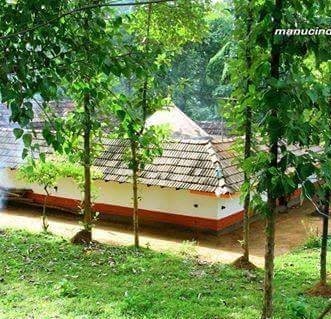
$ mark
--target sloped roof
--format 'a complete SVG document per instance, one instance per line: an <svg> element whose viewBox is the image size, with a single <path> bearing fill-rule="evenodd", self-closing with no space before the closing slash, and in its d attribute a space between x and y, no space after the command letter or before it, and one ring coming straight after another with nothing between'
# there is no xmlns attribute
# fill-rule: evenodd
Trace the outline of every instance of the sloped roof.
<svg viewBox="0 0 331 319"><path fill-rule="evenodd" d="M224 138L220 140L209 135L177 108L173 107L169 109L158 112L149 119L148 125L169 124L173 132L173 140L163 145L163 155L155 158L152 164L146 165L140 176L140 184L208 192L219 194L231 193L239 191L244 179L243 173L237 166L237 156L232 147L234 142L234 138ZM104 151L94 160L94 165L103 175L103 180L123 183L131 181L131 171L124 160L125 153L128 148L128 141L121 139L103 139ZM12 131L13 127L0 128L0 168L6 168L17 169L24 161L21 156L23 148L22 141L16 141ZM41 152L52 153L39 132L33 141L41 145ZM297 155L303 154L305 150L297 146L288 146ZM316 152L322 151L320 147L316 146L310 149ZM62 109L63 115L70 106L66 104ZM37 118L34 123L42 123Z"/></svg>
<svg viewBox="0 0 331 319"><path fill-rule="evenodd" d="M244 179L243 173L237 166L237 156L232 147L235 139L218 140L216 139L187 139L185 140L174 140L164 144L162 156L156 157L151 165L149 163L141 173L140 178L140 183L147 185L208 192L219 194L233 193L239 191ZM103 180L124 183L131 181L131 171L123 159L128 146L128 141L121 139L103 139L104 150L98 156L93 163L96 169L101 172L103 176ZM11 128L0 128L0 168L7 168L16 169L24 163L22 156L23 145L21 140L16 141ZM50 154L51 150L46 145L39 131L33 142L40 144L40 151ZM307 150L297 146L292 145L288 147L290 151L297 155L303 155ZM308 150L315 152L321 152L321 147L315 146ZM34 152L36 158L39 155Z"/></svg>
<svg viewBox="0 0 331 319"><path fill-rule="evenodd" d="M230 191L224 186L223 177L217 174L219 158L209 140L201 140L191 139L189 140L175 140L164 144L162 156L155 158L152 164L147 165L140 175L140 182L147 185L211 192L217 192L224 193ZM105 141L106 151L96 159L94 165L101 170L106 181L130 182L131 171L123 159L124 152L127 148L127 141L123 140L115 139Z"/></svg>
<svg viewBox="0 0 331 319"><path fill-rule="evenodd" d="M170 105L161 110L156 112L147 119L146 124L148 126L165 124L169 126L172 132L172 137L176 139L185 139L208 138L210 135L205 131L196 123L184 113L177 107L173 105Z"/></svg>
<svg viewBox="0 0 331 319"><path fill-rule="evenodd" d="M154 159L153 163L147 165L140 175L140 183L148 185L209 192L227 193L231 191L226 184L226 176L220 173L220 156L209 139L201 140L197 139L189 140L175 140L164 144L164 148L163 155ZM123 158L128 145L126 140L114 139L105 139L103 143L105 150L95 159L94 164L95 168L102 172L104 181L113 181L122 183L126 182L130 182L131 172ZM16 141L11 128L0 128L0 168L7 168L16 169L25 162L22 157L23 146L21 141ZM41 152L50 153L50 150L46 145L39 132L34 141L41 145ZM225 153L222 157L226 158Z"/></svg>
<svg viewBox="0 0 331 319"><path fill-rule="evenodd" d="M234 139L229 138L224 140L224 138L221 140L213 139L213 145L220 158L221 169L225 177L226 185L231 189L235 191L239 191L242 184L244 180L244 175L242 171L238 167L237 155L235 153L232 148L233 148Z"/></svg>
<svg viewBox="0 0 331 319"><path fill-rule="evenodd" d="M228 130L225 122L214 120L210 121L196 121L197 125L198 125L208 134L214 136L228 136Z"/></svg>
<svg viewBox="0 0 331 319"><path fill-rule="evenodd" d="M49 105L54 114L55 117L63 117L67 113L74 109L74 103L68 100L64 100L62 101L54 102L50 102ZM31 123L31 127L38 129L42 128L45 121L45 115L41 106L41 104L31 100L32 106L32 110L34 114L34 117ZM11 112L8 108L6 104L0 102L0 127L7 128L18 127L18 124L10 122L10 118Z"/></svg>

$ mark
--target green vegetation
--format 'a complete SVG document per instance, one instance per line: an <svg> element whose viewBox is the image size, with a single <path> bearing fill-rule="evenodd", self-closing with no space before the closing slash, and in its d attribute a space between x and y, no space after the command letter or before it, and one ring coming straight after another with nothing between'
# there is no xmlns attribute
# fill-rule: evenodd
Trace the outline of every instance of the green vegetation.
<svg viewBox="0 0 331 319"><path fill-rule="evenodd" d="M219 98L229 97L231 91L231 87L228 76L227 61L230 56L231 40L234 19L228 4L218 3L212 9L206 17L207 31L202 39L198 42L189 42L183 48L181 54L176 55L166 78L162 77L161 82L164 86L171 85L172 91L172 99L176 105L192 118L195 120L218 120L220 115L220 107Z"/></svg>
<svg viewBox="0 0 331 319"><path fill-rule="evenodd" d="M149 6L138 8L134 21L130 21L130 28L137 41L137 54L142 68L138 71L134 68L133 76L121 79L125 83L124 92L119 99L117 104L114 108L119 121L119 137L126 137L129 141L127 161L132 173L133 217L133 225L135 246L139 248L139 226L138 209L139 205L138 186L138 181L141 171L148 162L152 162L153 158L162 154L162 145L167 136L166 131L159 126L147 127L146 122L147 118L158 110L168 106L171 102L168 97L170 92L168 88L161 86L158 79L163 78L166 74L173 56L180 51L185 43L198 40L205 28L204 17L207 7L203 6L203 1L183 2L175 9L167 4L161 5L154 5L150 2Z"/></svg>
<svg viewBox="0 0 331 319"><path fill-rule="evenodd" d="M276 30L293 24L294 20L300 26L312 24L324 25L324 18L330 11L330 5L325 1L285 1L281 0L263 1L258 6L252 1L235 0L234 4L235 20L234 38L238 43L230 63L231 83L233 87L229 109L229 117L239 130L239 135L245 135L244 160L240 164L246 178L241 193L245 200L245 212L249 205L266 216L265 231L266 237L265 260L264 299L261 319L273 319L273 296L274 258L276 211L277 204L301 186L302 195L309 199L313 198L315 187L309 176L318 175L315 168L325 161L327 169L321 178L321 184L325 184L325 194L323 194L323 211L325 216L321 254L321 284L326 287L326 264L330 190L329 178L330 168L330 87L326 76L330 59L325 55L326 41L300 37L291 41L284 37L277 35ZM305 154L299 155L292 151L289 145L298 145L306 147L327 144L322 161L311 159ZM320 121L317 130L314 122L321 116L326 120ZM244 248L248 243L248 238L244 238ZM267 146L267 150L263 147L259 145ZM249 256L247 250L244 255Z"/></svg>
<svg viewBox="0 0 331 319"><path fill-rule="evenodd" d="M236 0L221 4L213 4L208 0L161 0L117 2L73 0L69 1L21 0L0 0L0 101L10 109L10 121L18 124L13 133L24 145L23 158L27 157L30 151L40 151L40 146L34 142L31 122L35 116L32 101L36 103L47 119L41 130L43 138L54 151L68 156L84 170L83 229L72 240L76 243L91 243L94 214L92 207L92 168L95 156L103 147L103 139L113 127L112 118L116 112L122 136L130 139L131 156L129 162L132 172L135 243L138 247L138 196L137 187L140 167L151 157L154 144L159 152L163 149L156 130L145 129L146 117L168 103L168 96L195 119L215 119L222 115L229 119L228 126L237 128L239 135L245 135L245 146L237 156L246 159L239 164L245 175L245 182L241 192L245 199L244 256L248 262L248 206L266 215L266 237L264 295L260 291L262 284L260 273L252 277L223 266L202 267L203 275L191 275L201 271L194 261L156 254L125 249L88 250L81 256L81 250L44 236L40 244L31 244L36 238L29 235L23 245L11 232L3 246L5 265L3 271L5 290L3 305L17 318L15 307L22 304L22 316L31 316L32 307L49 304L45 314L37 313L31 317L70 317L197 318L256 318L263 299L262 319L281 318L310 318L322 303L299 294L312 281L316 266L308 258L318 256L316 251L298 253L292 256L274 272L274 257L276 205L301 186L303 198L312 199L317 189L320 200L317 204L324 218L320 257L320 284L327 289L328 231L331 191L330 40L322 35L290 37L276 33L277 29L297 27L308 29L316 25L321 29L329 28L330 0L280 0L266 1ZM44 186L46 194L58 176L46 163L37 175L28 167L26 177ZM75 107L66 118L57 117L50 103L64 98L74 101ZM323 146L323 152L304 152L300 156L291 149L294 144L307 148L318 145ZM116 262L112 267L101 259L114 253ZM313 185L311 176L318 177L319 187ZM44 229L47 229L44 199ZM224 101L229 101L226 115ZM297 255L298 266L292 264ZM39 156L44 162L45 153Z"/></svg>
<svg viewBox="0 0 331 319"><path fill-rule="evenodd" d="M0 237L0 276L1 280L0 317L4 319L15 318L86 318L156 318L160 319L181 318L255 319L259 317L262 299L262 271L252 272L237 270L228 265L216 264L211 265L200 263L194 257L182 256L154 252L146 249L137 250L130 247L115 247L100 245L89 248L71 245L65 240L45 233L33 234L21 231L6 230ZM275 318L281 319L315 318L327 304L327 299L308 296L304 293L318 278L319 249L301 249L276 259L275 278ZM330 254L328 264L331 264Z"/></svg>

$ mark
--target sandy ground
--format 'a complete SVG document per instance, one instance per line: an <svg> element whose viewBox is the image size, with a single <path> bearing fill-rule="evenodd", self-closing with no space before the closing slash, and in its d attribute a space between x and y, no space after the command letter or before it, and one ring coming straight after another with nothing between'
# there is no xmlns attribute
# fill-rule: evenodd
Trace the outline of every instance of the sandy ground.
<svg viewBox="0 0 331 319"><path fill-rule="evenodd" d="M195 251L199 255L201 259L213 262L218 261L226 263L232 262L241 255L241 249L240 245L241 233L240 229L227 234L217 236L191 230L184 230L172 227L171 225L165 225L161 227L142 226L140 236L142 246L148 246L152 249L159 251L180 251L189 245L183 245L183 242L193 242L188 246L194 246L188 250ZM307 203L304 207L292 209L289 213L280 215L277 220L276 243L276 255L284 254L296 247L302 245L311 232L321 231L321 218L311 216L311 212L315 209ZM28 206L24 207L13 207L11 206L0 210L0 228L14 228L27 229L31 231L41 231L40 209ZM103 222L98 224L94 231L94 239L100 242L116 245L132 245L133 239L130 225L115 223ZM56 234L71 238L80 228L76 217L69 214L51 212L49 215L50 231ZM263 221L257 221L251 224L251 259L256 265L263 266L264 242Z"/></svg>

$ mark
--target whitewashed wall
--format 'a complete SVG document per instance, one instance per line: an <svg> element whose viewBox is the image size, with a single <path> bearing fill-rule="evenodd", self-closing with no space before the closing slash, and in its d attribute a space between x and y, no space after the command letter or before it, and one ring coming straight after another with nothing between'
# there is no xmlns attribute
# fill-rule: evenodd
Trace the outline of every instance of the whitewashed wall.
<svg viewBox="0 0 331 319"><path fill-rule="evenodd" d="M243 210L243 204L240 199L240 198L241 197L236 194L229 198L224 199L220 198L218 201L218 219L221 219Z"/></svg>
<svg viewBox="0 0 331 319"><path fill-rule="evenodd" d="M139 194L141 198L140 205L141 209L165 212L187 216L200 217L212 219L220 219L242 210L242 205L240 204L239 197L233 197L229 199L220 199L208 196L197 194L193 194L186 190L176 190L171 188L149 187L143 185L139 185ZM97 195L96 202L127 207L132 207L131 185L126 183L121 184L113 182L95 181L95 190ZM43 188L36 185L29 185L16 179L16 172L8 169L4 170L0 168L0 186L11 188L31 188L35 193L44 194ZM58 191L51 194L55 196L81 200L82 196L72 179L61 179L58 184Z"/></svg>

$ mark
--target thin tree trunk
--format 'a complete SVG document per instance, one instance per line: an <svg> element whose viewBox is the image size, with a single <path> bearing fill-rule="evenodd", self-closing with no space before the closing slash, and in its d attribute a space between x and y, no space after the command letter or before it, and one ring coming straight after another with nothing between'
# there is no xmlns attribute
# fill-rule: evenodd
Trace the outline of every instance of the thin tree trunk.
<svg viewBox="0 0 331 319"><path fill-rule="evenodd" d="M139 229L138 208L138 177L137 156L137 146L135 141L131 142L131 151L133 162L133 181L132 185L133 197L133 222L134 240L134 244L136 248L139 248Z"/></svg>
<svg viewBox="0 0 331 319"><path fill-rule="evenodd" d="M244 208L243 231L243 256L245 261L249 262L249 232L250 224L249 217L250 195L250 191L248 188L244 201ZM252 111L251 106L247 105L245 112L245 139L244 154L244 158L247 159L251 156L251 150L252 128ZM248 7L246 36L249 38L251 32L252 22L252 18L251 1L249 0L247 5ZM251 51L246 43L246 63L248 74L252 64ZM245 184L250 183L250 178L245 171L244 180ZM247 81L246 92L248 95L249 86L252 82L248 75Z"/></svg>
<svg viewBox="0 0 331 319"><path fill-rule="evenodd" d="M266 219L265 231L266 233L265 256L265 267L264 290L264 297L262 315L261 319L269 319L273 318L273 289L274 267L274 257L275 235L276 202L276 199L271 189L267 189L267 199L268 213ZM272 78L279 79L280 75L280 44L273 39L271 50L271 74ZM273 137L270 143L270 148L269 152L271 157L270 168L278 168L278 147L279 137ZM282 0L275 0L274 17L274 25L273 36L276 29L280 28L282 16ZM271 116L277 119L277 107L272 105L271 112ZM270 131L272 128L269 128Z"/></svg>
<svg viewBox="0 0 331 319"><path fill-rule="evenodd" d="M244 210L243 229L243 254L244 260L248 262L249 260L249 232L250 228L249 211L250 197L250 193L249 190L245 197L244 204Z"/></svg>
<svg viewBox="0 0 331 319"><path fill-rule="evenodd" d="M243 251L244 249L243 256L244 258L248 263L249 259L249 232L250 224L249 217L250 195L250 191L248 188L244 201L244 209L243 232ZM246 126L245 131L246 129L245 136L245 159L249 158L251 155L251 137L252 133L251 129L252 123L251 124L252 118L252 112L251 107L247 106L246 111ZM249 183L250 179L246 172L244 175L245 183Z"/></svg>
<svg viewBox="0 0 331 319"><path fill-rule="evenodd" d="M323 205L323 214L324 212L323 221L322 242L321 242L320 265L320 279L322 284L326 285L327 283L327 261L328 239L328 230L330 214L329 209L330 211L331 192L329 188L326 192ZM330 123L331 115L331 98L329 98L329 130L331 133L331 121ZM328 139L325 144L325 148L326 152L331 145L331 141Z"/></svg>
<svg viewBox="0 0 331 319"><path fill-rule="evenodd" d="M135 248L139 248L139 228L138 205L138 173L139 167L137 155L138 145L137 141L131 140L131 150L133 169L132 168L133 177L132 183L133 199L133 221L134 241ZM142 90L142 109L143 125L137 135L142 135L145 128L145 124L147 116L147 107L148 102L147 98L148 86L148 74L146 74L143 85ZM152 8L151 2L148 6L148 13L147 28L145 44L145 51L147 54L149 47L149 40L151 20Z"/></svg>
<svg viewBox="0 0 331 319"><path fill-rule="evenodd" d="M323 216L323 224L322 241L321 245L320 262L320 279L322 284L325 285L327 284L327 259L328 237L328 228L329 222L330 196L330 192L326 192L328 193L325 196L325 201L323 207L323 212L326 216Z"/></svg>
<svg viewBox="0 0 331 319"><path fill-rule="evenodd" d="M265 230L266 239L265 250L265 266L264 289L264 299L262 315L262 319L268 319L272 318L273 314L273 287L274 265L274 257L275 235L275 223L276 211L275 213L276 205L276 200L269 196L268 201L268 215L266 219Z"/></svg>
<svg viewBox="0 0 331 319"><path fill-rule="evenodd" d="M47 232L49 225L47 220L46 209L47 205L47 201L49 194L47 185L46 187L45 185L44 189L46 193L46 195L44 199L43 209L42 214L42 223L43 231L46 232Z"/></svg>
<svg viewBox="0 0 331 319"><path fill-rule="evenodd" d="M90 143L91 135L91 123L90 100L89 93L84 96L85 125L84 130L84 174L84 203L83 207L84 219L83 217L84 223L84 229L88 232L89 241L93 240L92 239L92 222L93 218L92 214L91 193L91 147Z"/></svg>

